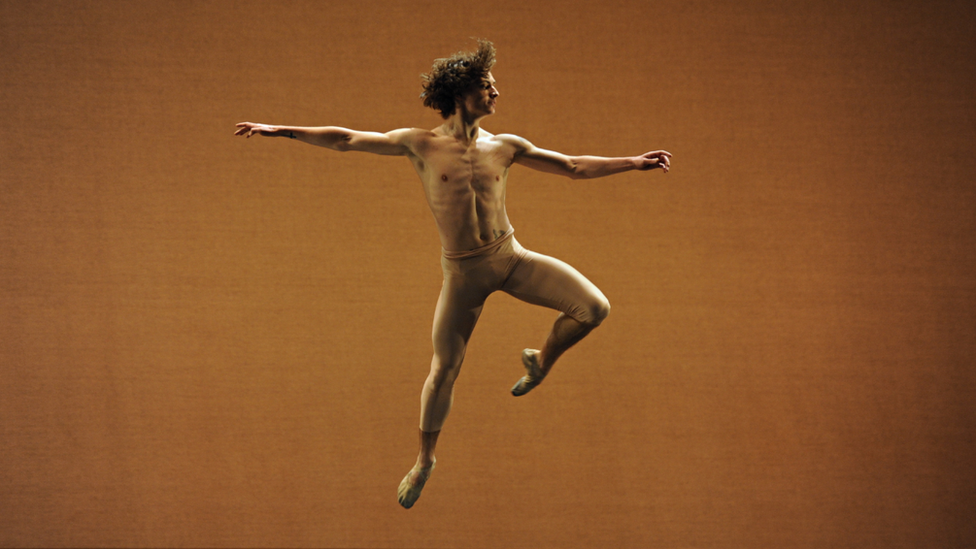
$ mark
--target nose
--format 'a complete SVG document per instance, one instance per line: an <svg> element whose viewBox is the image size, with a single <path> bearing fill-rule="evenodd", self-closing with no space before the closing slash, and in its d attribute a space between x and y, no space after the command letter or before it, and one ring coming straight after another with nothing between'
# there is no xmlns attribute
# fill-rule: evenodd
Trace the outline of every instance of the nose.
<svg viewBox="0 0 976 549"><path fill-rule="evenodd" d="M489 93L492 98L498 97L500 95L497 89L493 84L492 86Z"/></svg>

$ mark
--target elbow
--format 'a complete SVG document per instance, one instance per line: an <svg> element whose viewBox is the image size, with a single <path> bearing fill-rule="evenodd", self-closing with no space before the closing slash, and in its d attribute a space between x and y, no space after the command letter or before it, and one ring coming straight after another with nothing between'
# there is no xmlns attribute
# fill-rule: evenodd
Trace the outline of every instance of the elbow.
<svg viewBox="0 0 976 549"><path fill-rule="evenodd" d="M346 152L352 150L352 136L347 134L339 137L333 146L334 150L341 152Z"/></svg>
<svg viewBox="0 0 976 549"><path fill-rule="evenodd" d="M566 176L574 180L591 178L591 175L587 173L584 166L575 158L570 158L566 167Z"/></svg>

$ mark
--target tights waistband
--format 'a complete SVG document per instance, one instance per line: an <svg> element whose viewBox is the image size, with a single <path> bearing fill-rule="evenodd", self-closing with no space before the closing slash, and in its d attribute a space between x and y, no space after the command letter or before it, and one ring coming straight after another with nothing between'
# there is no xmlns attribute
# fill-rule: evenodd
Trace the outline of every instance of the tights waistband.
<svg viewBox="0 0 976 549"><path fill-rule="evenodd" d="M494 250L513 237L514 232L514 228L510 228L507 232L492 242L483 246L469 250L461 251L450 251L442 249L443 257L450 260L465 259L484 255Z"/></svg>

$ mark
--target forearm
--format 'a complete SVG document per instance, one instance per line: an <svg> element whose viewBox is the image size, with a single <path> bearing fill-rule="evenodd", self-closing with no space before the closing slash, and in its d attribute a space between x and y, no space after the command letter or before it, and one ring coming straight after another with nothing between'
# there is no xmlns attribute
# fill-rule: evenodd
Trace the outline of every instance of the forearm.
<svg viewBox="0 0 976 549"><path fill-rule="evenodd" d="M667 173L670 165L670 153L663 150L648 152L638 156L630 157L568 156L559 152L538 148L526 140L517 136L505 135L500 138L514 149L514 161L530 168L549 173L566 176L575 179L602 177L632 170L646 170L661 168Z"/></svg>
<svg viewBox="0 0 976 549"><path fill-rule="evenodd" d="M348 150L348 144L352 134L350 130L344 128L328 126L324 127L273 126L273 132L268 136L277 137L284 137L304 142L313 145L329 148L335 150Z"/></svg>
<svg viewBox="0 0 976 549"><path fill-rule="evenodd" d="M573 167L571 177L578 179L598 178L636 169L638 168L635 157L618 157L578 156L576 157L571 157Z"/></svg>

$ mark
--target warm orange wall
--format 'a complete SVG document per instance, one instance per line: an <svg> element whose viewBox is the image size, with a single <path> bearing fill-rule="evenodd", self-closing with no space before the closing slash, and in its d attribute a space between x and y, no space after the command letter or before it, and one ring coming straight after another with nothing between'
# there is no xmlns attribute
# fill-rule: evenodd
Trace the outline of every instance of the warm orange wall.
<svg viewBox="0 0 976 549"><path fill-rule="evenodd" d="M0 546L687 547L965 547L975 545L976 310L975 9L962 2L611 2L387 2L2 2L0 10ZM408 513L396 506L395 487L414 459L419 393L429 362L429 326L439 285L439 244L417 178L406 160L329 152L285 140L232 138L233 124L241 120L383 130L440 123L418 100L419 77L434 58L471 45L470 36L490 37L498 47L499 114L484 125L566 153L633 154L664 146L674 153L674 170L576 183L514 167L508 209L524 246L568 260L602 288L614 306L610 320L569 355L542 388L522 400L509 397L522 347L539 345L554 315L501 295L491 299L471 344L452 415L440 443L438 469L418 505Z"/></svg>

